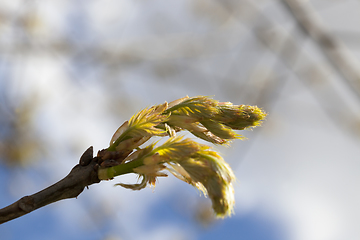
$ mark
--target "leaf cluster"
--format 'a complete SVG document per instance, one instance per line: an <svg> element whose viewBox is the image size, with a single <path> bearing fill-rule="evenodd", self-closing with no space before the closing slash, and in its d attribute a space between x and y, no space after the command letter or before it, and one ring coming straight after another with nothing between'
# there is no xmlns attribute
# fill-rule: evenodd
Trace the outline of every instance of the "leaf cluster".
<svg viewBox="0 0 360 240"><path fill-rule="evenodd" d="M215 144L228 144L230 140L244 138L233 130L248 129L260 125L267 115L257 106L235 105L229 102L221 102L205 96L187 97L146 108L136 114L117 129L112 138L109 147L104 151L122 153L127 155L114 166L100 168L98 173L99 179L111 179L116 176L128 173L137 173L142 181L136 184L116 184L134 190L140 190L148 185L155 185L157 177L164 177L168 175L162 170L166 170L182 180L196 187L212 200L214 211L219 218L231 214L234 204L234 191L232 183L235 179L234 174L229 166L218 153L211 149L211 147L177 135L181 131L188 131L197 137ZM153 136L170 137L167 141L162 144L154 142L143 148L139 148Z"/></svg>

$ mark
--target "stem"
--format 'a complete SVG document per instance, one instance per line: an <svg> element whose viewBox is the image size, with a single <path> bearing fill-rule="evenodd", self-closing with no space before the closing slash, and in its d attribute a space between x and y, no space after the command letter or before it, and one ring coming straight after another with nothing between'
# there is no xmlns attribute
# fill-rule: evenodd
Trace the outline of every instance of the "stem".
<svg viewBox="0 0 360 240"><path fill-rule="evenodd" d="M0 224L6 222L24 215L49 204L65 199L71 198L75 198L82 192L84 188L95 183L99 183L100 181L96 174L97 159L93 158L89 164L85 166L79 164L75 166L67 176L58 182L45 189L34 194L29 196L24 197L10 205L4 208L0 209Z"/></svg>
<svg viewBox="0 0 360 240"><path fill-rule="evenodd" d="M99 180L107 180L111 179L116 176L122 175L135 172L132 170L143 165L143 159L145 158L141 158L136 160L128 162L124 164L120 164L112 167L106 168L100 168L98 171L98 176Z"/></svg>

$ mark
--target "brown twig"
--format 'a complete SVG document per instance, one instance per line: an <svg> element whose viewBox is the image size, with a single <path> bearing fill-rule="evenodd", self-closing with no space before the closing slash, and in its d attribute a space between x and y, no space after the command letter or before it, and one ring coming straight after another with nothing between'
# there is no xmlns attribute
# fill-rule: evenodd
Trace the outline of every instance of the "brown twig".
<svg viewBox="0 0 360 240"><path fill-rule="evenodd" d="M44 206L64 199L75 198L82 192L84 188L95 183L99 183L100 181L97 175L98 159L97 157L93 158L93 148L89 147L84 153L80 159L80 163L75 166L67 176L58 182L32 195L23 197L7 207L0 209L0 224L1 224L24 215Z"/></svg>

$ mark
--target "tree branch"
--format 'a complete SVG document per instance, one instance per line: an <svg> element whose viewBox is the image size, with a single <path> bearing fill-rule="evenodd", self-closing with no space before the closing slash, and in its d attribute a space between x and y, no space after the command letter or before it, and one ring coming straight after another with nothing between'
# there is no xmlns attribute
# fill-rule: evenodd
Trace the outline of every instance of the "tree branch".
<svg viewBox="0 0 360 240"><path fill-rule="evenodd" d="M46 205L65 199L71 198L75 198L82 192L84 188L95 183L99 183L100 181L97 175L98 161L97 157L93 158L93 148L89 147L84 153L80 159L80 161L71 171L67 176L58 182L32 195L23 197L12 204L0 210L0 224L22 216Z"/></svg>
<svg viewBox="0 0 360 240"><path fill-rule="evenodd" d="M316 13L307 2L299 0L282 0L282 1L289 11L292 14L304 33L311 37L323 51L324 55L332 66L336 69L338 73L347 83L359 99L360 97L360 76L359 63L344 46L338 41L325 29Z"/></svg>

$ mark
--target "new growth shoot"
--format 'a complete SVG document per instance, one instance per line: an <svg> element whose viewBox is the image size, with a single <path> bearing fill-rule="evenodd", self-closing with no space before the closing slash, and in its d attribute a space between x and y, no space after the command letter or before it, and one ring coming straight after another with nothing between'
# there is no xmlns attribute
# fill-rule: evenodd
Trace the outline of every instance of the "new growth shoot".
<svg viewBox="0 0 360 240"><path fill-rule="evenodd" d="M120 175L131 173L137 174L141 179L141 183L131 184L115 184L123 187L135 190L143 189L148 185L155 185L157 177L166 177L168 172L198 189L211 199L214 212L219 217L224 217L231 214L234 204L234 190L232 184L235 179L234 173L221 156L208 145L201 144L189 138L185 138L178 133L182 131L188 131L197 137L212 143L221 145L228 144L234 139L244 138L233 130L249 129L258 126L266 118L266 113L256 106L234 105L229 102L219 102L211 98L203 96L191 97L186 97L170 102L146 108L136 114L117 129L113 136L107 149L99 151L97 156L100 160L100 168L97 175L100 180L108 180ZM142 148L141 146L155 136L169 138L162 144L153 142Z"/></svg>

